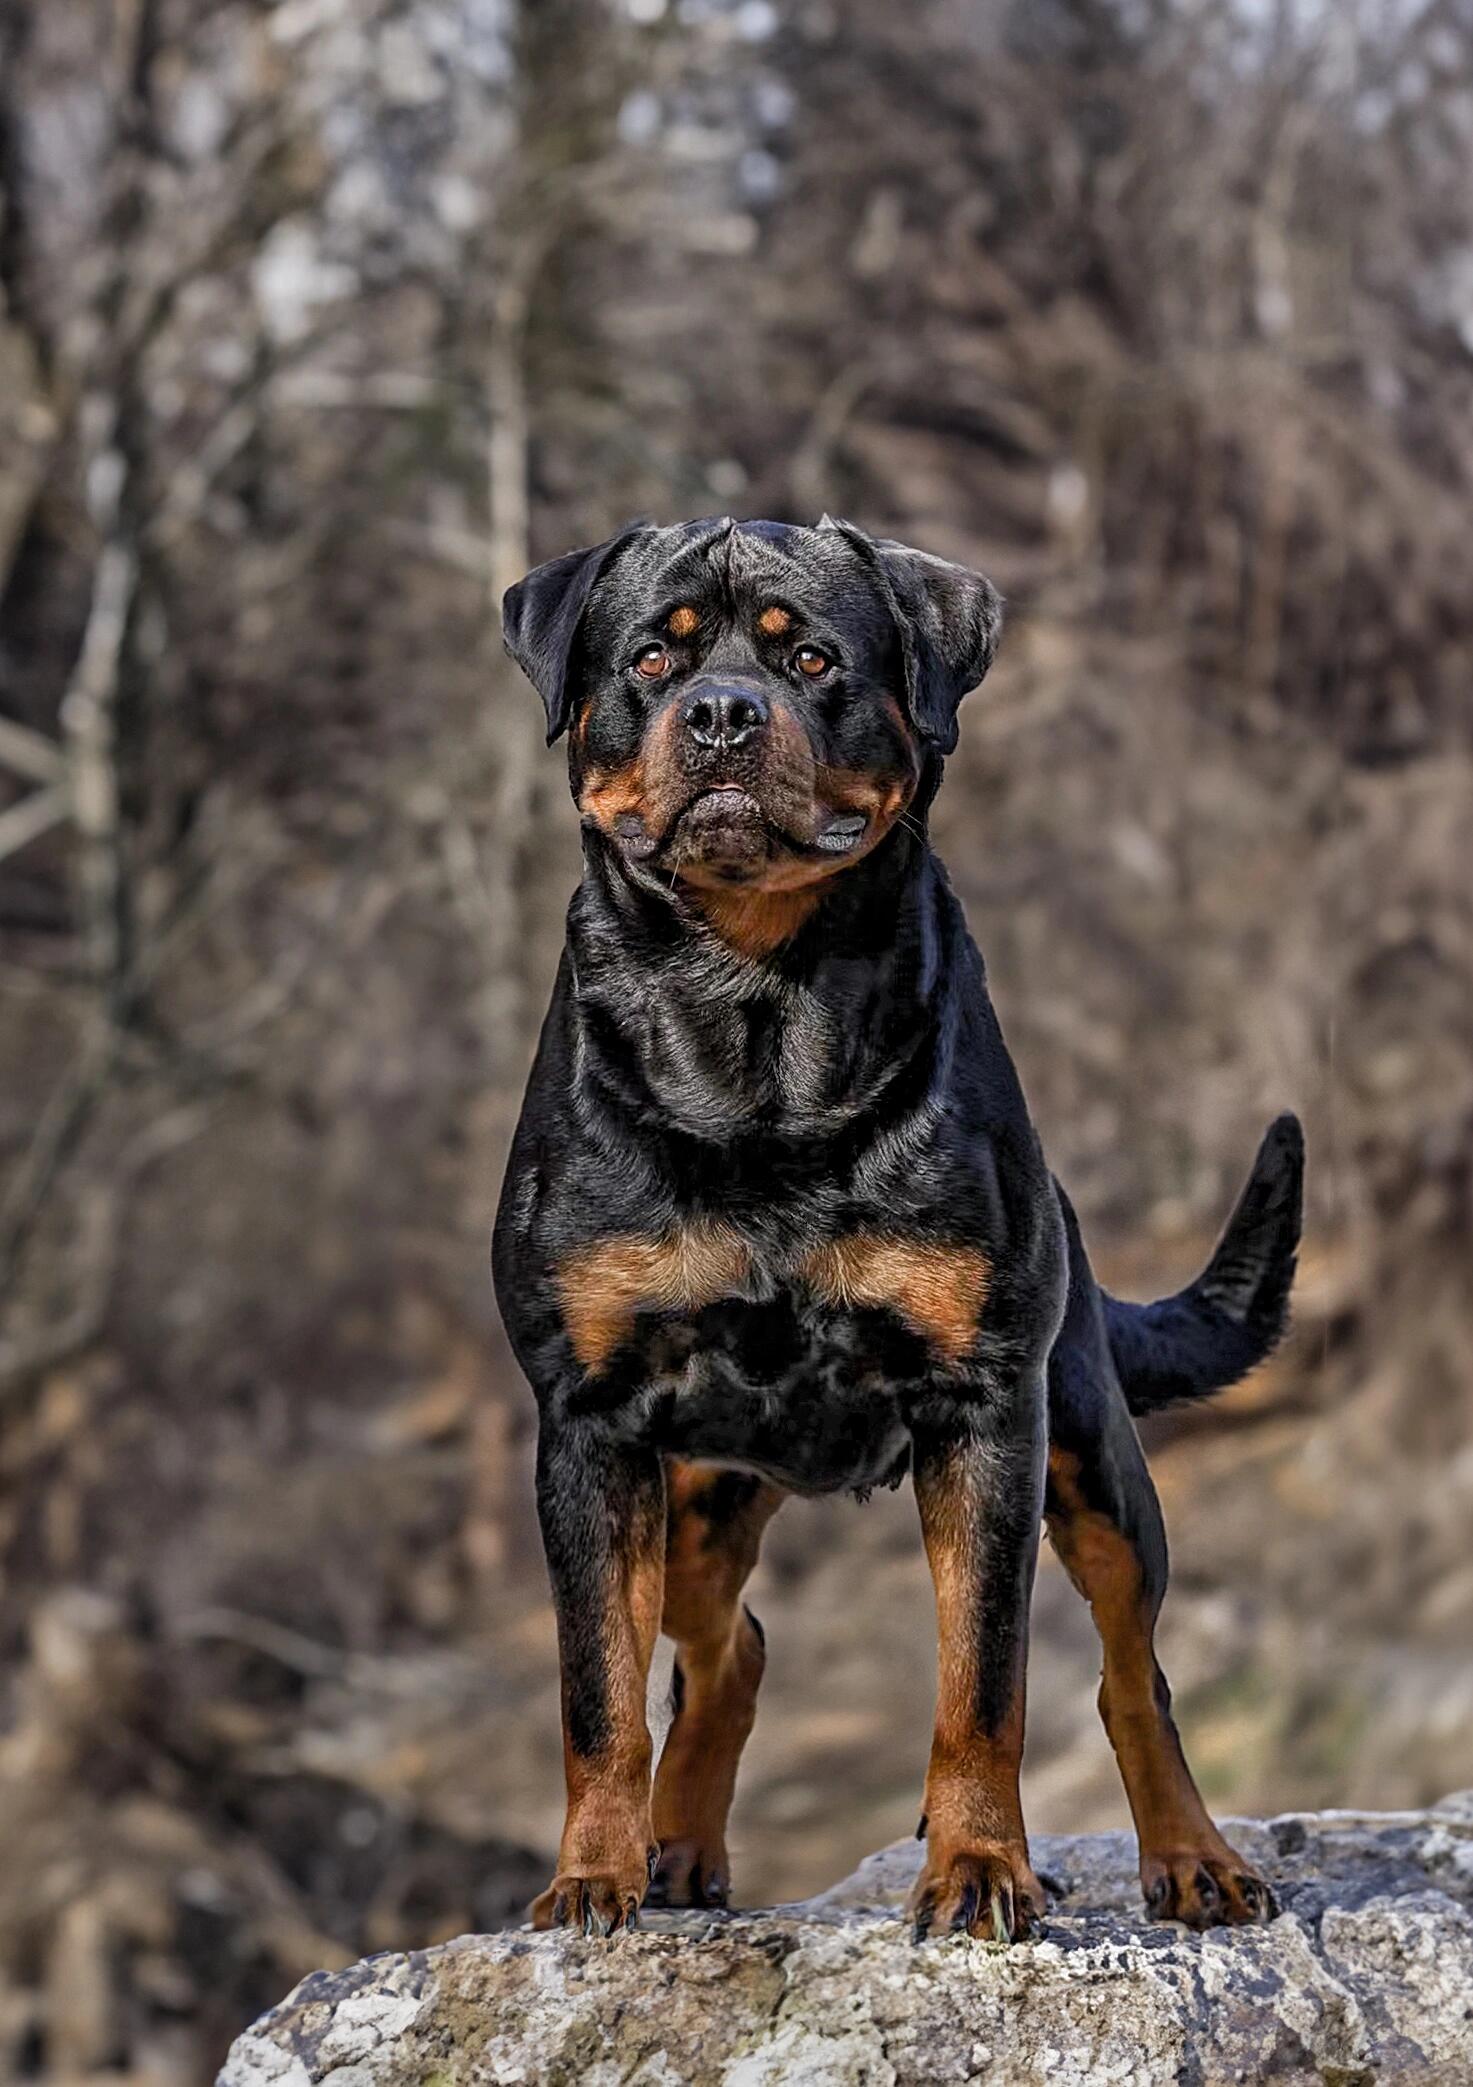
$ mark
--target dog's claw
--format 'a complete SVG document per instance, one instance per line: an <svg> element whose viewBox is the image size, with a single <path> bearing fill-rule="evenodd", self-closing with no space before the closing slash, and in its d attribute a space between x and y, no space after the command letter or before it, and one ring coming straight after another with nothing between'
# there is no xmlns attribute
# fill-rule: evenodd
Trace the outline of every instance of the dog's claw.
<svg viewBox="0 0 1473 2087"><path fill-rule="evenodd" d="M1007 1943L1036 1938L1044 1932L1038 1904L1041 1891L1027 1866L1026 1858L1001 1847L959 1851L948 1859L928 1863L914 1890L910 1905L913 1941L920 1944L934 1934L966 1934L980 1940Z"/></svg>
<svg viewBox="0 0 1473 2087"><path fill-rule="evenodd" d="M582 1935L586 1939L603 1938L637 1926L641 1894L638 1886L611 1876L558 1878L532 1905L529 1914L532 1927L541 1931L562 1930Z"/></svg>

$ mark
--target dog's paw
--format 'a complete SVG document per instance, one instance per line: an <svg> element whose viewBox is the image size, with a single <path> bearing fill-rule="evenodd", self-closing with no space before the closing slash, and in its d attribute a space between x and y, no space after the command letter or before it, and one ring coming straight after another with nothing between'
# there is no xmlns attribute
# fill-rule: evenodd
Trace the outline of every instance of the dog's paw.
<svg viewBox="0 0 1473 2087"><path fill-rule="evenodd" d="M588 1936L605 1936L637 1926L638 1911L647 1890L648 1872L635 1876L609 1873L583 1876L558 1875L529 1908L530 1925L539 1930L565 1929Z"/></svg>
<svg viewBox="0 0 1473 2087"><path fill-rule="evenodd" d="M725 1847L719 1843L709 1847L698 1840L677 1838L663 1842L646 1901L652 1907L724 1908L728 1905L730 1889L729 1865Z"/></svg>
<svg viewBox="0 0 1473 2087"><path fill-rule="evenodd" d="M994 1843L951 1852L930 1851L911 1895L908 1909L914 1942L948 1934L967 1934L979 1939L1006 1943L1034 1939L1043 1933L1044 1892L1022 1849Z"/></svg>
<svg viewBox="0 0 1473 2087"><path fill-rule="evenodd" d="M1141 1877L1148 1918L1154 1921L1178 1920L1199 1931L1217 1925L1265 1924L1277 1916L1278 1905L1269 1884L1249 1868L1242 1858L1224 1844L1222 1851L1184 1851L1142 1856Z"/></svg>

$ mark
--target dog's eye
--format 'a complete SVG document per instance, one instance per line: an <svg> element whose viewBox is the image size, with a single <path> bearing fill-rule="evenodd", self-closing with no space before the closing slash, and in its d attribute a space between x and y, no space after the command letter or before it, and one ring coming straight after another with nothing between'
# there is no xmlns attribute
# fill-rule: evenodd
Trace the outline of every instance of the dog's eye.
<svg viewBox="0 0 1473 2087"><path fill-rule="evenodd" d="M795 655L795 663L802 674L809 678L815 679L826 673L832 664L830 657L818 648L806 645L799 648Z"/></svg>
<svg viewBox="0 0 1473 2087"><path fill-rule="evenodd" d="M654 679L663 677L670 670L671 660L668 651L662 644L654 643L644 648L635 661L635 671L644 678Z"/></svg>

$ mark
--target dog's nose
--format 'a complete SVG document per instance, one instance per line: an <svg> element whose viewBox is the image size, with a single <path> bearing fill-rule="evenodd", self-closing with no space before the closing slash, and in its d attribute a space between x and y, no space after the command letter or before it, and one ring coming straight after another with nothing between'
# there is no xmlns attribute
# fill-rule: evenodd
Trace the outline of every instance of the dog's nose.
<svg viewBox="0 0 1473 2087"><path fill-rule="evenodd" d="M741 746L757 736L767 725L769 718L768 706L759 694L749 689L709 689L691 697L685 706L683 720L686 731L701 747L731 749Z"/></svg>

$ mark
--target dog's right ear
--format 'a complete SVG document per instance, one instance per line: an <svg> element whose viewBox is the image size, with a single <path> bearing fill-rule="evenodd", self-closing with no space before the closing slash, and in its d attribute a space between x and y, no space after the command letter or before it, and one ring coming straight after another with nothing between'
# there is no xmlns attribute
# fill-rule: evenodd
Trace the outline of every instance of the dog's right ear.
<svg viewBox="0 0 1473 2087"><path fill-rule="evenodd" d="M502 604L503 641L508 652L542 696L547 714L547 742L550 746L570 724L573 691L569 684L569 670L579 624L594 587L629 541L648 525L636 521L597 546L570 552L541 565L505 592Z"/></svg>

